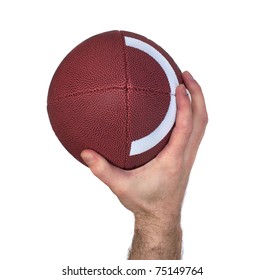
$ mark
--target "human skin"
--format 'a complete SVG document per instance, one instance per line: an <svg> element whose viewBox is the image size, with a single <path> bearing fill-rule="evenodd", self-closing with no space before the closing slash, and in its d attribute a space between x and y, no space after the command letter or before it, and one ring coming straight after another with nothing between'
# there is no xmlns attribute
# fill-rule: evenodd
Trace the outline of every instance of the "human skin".
<svg viewBox="0 0 265 280"><path fill-rule="evenodd" d="M135 217L135 224L134 235L128 259L137 260L160 260L165 259L172 260L181 259L182 247L181 211L184 197L190 174L197 152L205 131L208 121L207 111L202 91L200 86L187 70L182 74L184 83L178 86L176 90L177 115L175 124L169 142L161 152L152 160L143 166L139 168L131 170L124 170L112 165L105 159L94 151L90 150L84 150L81 155L93 174L108 186L126 208L133 212ZM190 96L187 93L186 89L188 89Z"/></svg>

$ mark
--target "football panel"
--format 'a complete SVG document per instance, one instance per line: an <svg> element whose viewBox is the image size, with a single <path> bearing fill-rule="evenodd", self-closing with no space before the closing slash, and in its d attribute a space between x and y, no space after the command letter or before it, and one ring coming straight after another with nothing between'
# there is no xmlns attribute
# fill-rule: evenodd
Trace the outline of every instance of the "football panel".
<svg viewBox="0 0 265 280"><path fill-rule="evenodd" d="M157 44L151 40L143 36L132 32L124 31L120 31L123 36L126 37L126 36L141 40L141 41L145 42L156 49L158 51L165 57L170 64L174 70L178 79L179 83L183 83L182 75L181 71L178 66L170 55L162 48Z"/></svg>
<svg viewBox="0 0 265 280"><path fill-rule="evenodd" d="M148 146L147 151L141 152L137 155L130 155L131 146L133 141L144 138L154 132L164 119L169 107L170 99L170 94L155 94L151 92L137 92L135 89L128 92L129 98L129 120L128 124L129 146L129 152L130 153L126 152L127 157L126 162L126 169L134 168L138 165L139 167L155 157L167 143L170 133L165 135L161 136L161 140L155 145L153 145L152 141L148 141L144 144Z"/></svg>
<svg viewBox="0 0 265 280"><path fill-rule="evenodd" d="M109 88L122 88L126 86L125 70L124 45L123 39L121 35L118 31L111 31L94 36L81 43L70 52L61 63L57 69L50 84L48 99L52 100L62 98L77 93Z"/></svg>
<svg viewBox="0 0 265 280"><path fill-rule="evenodd" d="M129 133L129 138L130 142L144 137L148 135L154 131L160 124L164 119L168 110L170 101L170 95L165 93L164 94L134 89L128 91L128 107L129 111L128 113L129 121L129 125L128 129Z"/></svg>
<svg viewBox="0 0 265 280"><path fill-rule="evenodd" d="M50 102L47 106L51 124L55 133L62 144L76 159L83 163L80 154L84 149L92 149L99 153L112 163L122 168L126 167L125 166L126 138L126 118L124 117L126 113L126 106L124 96L125 90L108 91L103 91L96 93L89 93L72 98L67 98L58 102Z"/></svg>
<svg viewBox="0 0 265 280"><path fill-rule="evenodd" d="M156 60L146 53L138 49L131 47L126 47L126 60L128 80L128 88L136 88L140 90L142 89L144 94L144 90L155 92L167 93L170 94L170 89L168 80L165 73L161 67Z"/></svg>

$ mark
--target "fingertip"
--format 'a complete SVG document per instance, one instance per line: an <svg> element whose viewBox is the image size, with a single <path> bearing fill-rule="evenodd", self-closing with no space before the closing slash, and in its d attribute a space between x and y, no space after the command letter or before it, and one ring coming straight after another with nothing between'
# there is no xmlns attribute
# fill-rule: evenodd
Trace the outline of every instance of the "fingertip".
<svg viewBox="0 0 265 280"><path fill-rule="evenodd" d="M176 89L176 94L180 93L184 93L185 89L185 85L183 84L179 84Z"/></svg>
<svg viewBox="0 0 265 280"><path fill-rule="evenodd" d="M183 76L184 83L189 92L192 94L196 93L197 94L202 92L201 88L199 84L190 73L191 72L186 71L184 73L183 71L182 78Z"/></svg>
<svg viewBox="0 0 265 280"><path fill-rule="evenodd" d="M104 170L110 169L109 168L109 164L107 160L99 154L92 150L86 149L82 151L80 155L83 160L88 167L89 167L93 174L103 181L102 178Z"/></svg>
<svg viewBox="0 0 265 280"><path fill-rule="evenodd" d="M176 89L176 103L178 110L181 109L188 107L190 107L190 95L187 89L184 84L180 84Z"/></svg>
<svg viewBox="0 0 265 280"><path fill-rule="evenodd" d="M184 80L195 81L194 77L193 77L189 71L184 71L182 75L184 79Z"/></svg>
<svg viewBox="0 0 265 280"><path fill-rule="evenodd" d="M179 85L176 89L176 95L180 94L181 96L181 94L185 96L190 96L190 94L188 90L187 89L184 84L179 84Z"/></svg>
<svg viewBox="0 0 265 280"><path fill-rule="evenodd" d="M93 162L95 158L95 152L88 149L86 149L82 151L80 155L83 160L88 166L89 167Z"/></svg>

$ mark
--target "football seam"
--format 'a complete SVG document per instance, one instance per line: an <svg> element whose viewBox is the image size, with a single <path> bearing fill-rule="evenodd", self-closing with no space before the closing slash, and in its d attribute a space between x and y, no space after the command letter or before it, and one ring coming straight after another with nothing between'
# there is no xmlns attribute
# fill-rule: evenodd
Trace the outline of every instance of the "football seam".
<svg viewBox="0 0 265 280"><path fill-rule="evenodd" d="M48 104L50 104L54 102L62 101L66 99L73 98L86 95L92 93L105 93L111 90L128 90L128 92L132 90L139 91L147 93L154 95L159 95L161 94L170 96L171 95L175 96L175 94L172 94L168 92L154 90L152 89L143 88L139 87L129 87L123 86L125 87L110 87L94 89L93 90L81 91L74 92L70 94L63 96L58 96L55 98L50 98L49 97Z"/></svg>
<svg viewBox="0 0 265 280"><path fill-rule="evenodd" d="M126 116L125 139L125 150L124 165L125 169L127 166L129 150L129 104L128 85L128 66L126 50L126 46L125 39L122 33L123 32L119 32L122 43L123 55L124 66L125 70L124 75L125 73L125 100L126 112Z"/></svg>

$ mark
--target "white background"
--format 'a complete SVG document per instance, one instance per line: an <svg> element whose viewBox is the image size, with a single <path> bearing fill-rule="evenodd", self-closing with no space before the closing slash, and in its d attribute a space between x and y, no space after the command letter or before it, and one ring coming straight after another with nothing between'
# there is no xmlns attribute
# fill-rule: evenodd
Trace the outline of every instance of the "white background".
<svg viewBox="0 0 265 280"><path fill-rule="evenodd" d="M194 166L184 204L182 222L184 234L184 265L203 265L205 270L204 279L238 279L244 276L254 279L264 279L264 271L261 266L265 251L264 240L264 191L265 185L264 174L265 142L264 123L265 119L264 100L265 26L263 1L136 1L2 1L0 5L0 72L0 117L1 123L0 168L0 279L66 279L61 276L61 269L67 266L90 266L110 263L121 264L126 258L133 234L133 215L123 207L115 196L84 167L67 153L56 138L50 126L46 110L46 102L49 83L56 68L67 53L80 42L97 33L117 29L132 31L150 38L171 54L182 70L189 70L200 83L204 91L209 114L209 125Z"/></svg>

